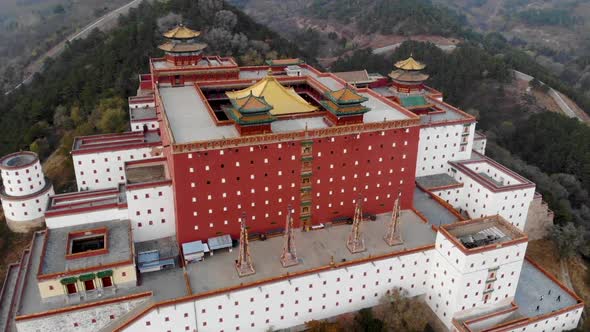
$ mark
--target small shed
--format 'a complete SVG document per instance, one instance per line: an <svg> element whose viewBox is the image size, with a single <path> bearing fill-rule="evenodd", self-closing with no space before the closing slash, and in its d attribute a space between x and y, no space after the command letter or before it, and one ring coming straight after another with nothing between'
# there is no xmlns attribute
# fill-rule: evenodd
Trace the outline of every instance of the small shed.
<svg viewBox="0 0 590 332"><path fill-rule="evenodd" d="M213 251L215 250L227 248L231 251L232 245L232 240L230 235L228 234L209 238L207 241L211 255L213 255Z"/></svg>
<svg viewBox="0 0 590 332"><path fill-rule="evenodd" d="M206 245L202 243L204 242L200 241L195 241L182 244L182 248L185 262L189 263L202 260L206 251Z"/></svg>
<svg viewBox="0 0 590 332"><path fill-rule="evenodd" d="M175 266L174 258L161 258L158 250L151 250L149 251L139 252L137 260L138 262L138 268L141 274L142 273L157 271L173 267Z"/></svg>

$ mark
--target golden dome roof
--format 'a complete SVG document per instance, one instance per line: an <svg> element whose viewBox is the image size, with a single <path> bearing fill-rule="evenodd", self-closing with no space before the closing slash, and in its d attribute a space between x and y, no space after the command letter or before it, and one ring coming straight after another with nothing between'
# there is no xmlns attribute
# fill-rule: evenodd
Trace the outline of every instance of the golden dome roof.
<svg viewBox="0 0 590 332"><path fill-rule="evenodd" d="M196 31L186 27L185 26L181 24L169 31L164 33L163 36L170 39L192 39L197 37L201 34L200 31Z"/></svg>
<svg viewBox="0 0 590 332"><path fill-rule="evenodd" d="M414 60L412 56L411 55L408 59L399 61L395 63L395 67L399 69L406 70L421 70L425 68L426 66L418 61Z"/></svg>

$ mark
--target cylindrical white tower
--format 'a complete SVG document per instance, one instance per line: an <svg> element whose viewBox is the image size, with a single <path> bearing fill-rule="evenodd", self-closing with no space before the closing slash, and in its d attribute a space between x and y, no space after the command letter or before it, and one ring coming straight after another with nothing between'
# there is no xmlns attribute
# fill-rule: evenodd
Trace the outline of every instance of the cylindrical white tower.
<svg viewBox="0 0 590 332"><path fill-rule="evenodd" d="M44 175L37 155L32 152L18 152L7 155L0 159L0 173L3 185L0 191L0 197L6 220L10 229L16 232L25 232L44 224L44 214L46 210L49 196L54 194L53 187L51 183Z"/></svg>

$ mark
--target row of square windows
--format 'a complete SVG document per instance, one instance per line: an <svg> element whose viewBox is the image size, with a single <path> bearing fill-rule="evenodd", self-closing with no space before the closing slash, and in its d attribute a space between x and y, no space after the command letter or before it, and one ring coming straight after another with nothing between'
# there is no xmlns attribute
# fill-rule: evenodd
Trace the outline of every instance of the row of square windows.
<svg viewBox="0 0 590 332"><path fill-rule="evenodd" d="M211 171L212 167L209 165L205 165L204 168L205 171ZM377 162L383 162L387 159L380 156L377 160ZM361 165L361 162L359 160L355 160L353 164L355 166ZM190 166L188 169L190 173L195 173L195 168ZM240 161L235 161L235 167L240 167L241 165ZM330 163L329 168L334 170L335 165ZM392 156L388 159L391 161L395 161L395 156ZM268 158L264 158L264 163L267 164L269 163ZM403 154L401 159L406 159L408 155ZM225 168L225 164L223 163L218 166L221 168ZM295 155L291 155L291 160L296 160ZM366 164L370 164L371 160L367 158ZM347 165L345 162L340 165L345 168ZM254 161L252 159L249 164L254 165ZM278 171L277 175L282 175L282 171ZM316 169L320 170L321 168L318 166ZM278 158L281 160L281 157Z"/></svg>
<svg viewBox="0 0 590 332"><path fill-rule="evenodd" d="M33 181L31 177L28 177L27 180L28 181L30 182ZM21 180L19 179L17 179L17 184L21 184ZM12 183L10 179L7 179L7 183L10 184ZM39 178L40 176L40 174L37 174L36 177Z"/></svg>
<svg viewBox="0 0 590 332"><path fill-rule="evenodd" d="M21 173L18 171L1 170L3 171L1 172L7 176L9 176L12 172L13 174L13 175L17 176ZM29 174L30 173L30 169L28 168L26 169L25 170L25 174ZM35 165L34 168L36 170L38 169L38 165Z"/></svg>
<svg viewBox="0 0 590 332"><path fill-rule="evenodd" d="M14 188L10 187L6 187L8 193L9 192L13 192L15 191ZM20 192L24 191L23 187L18 187L18 191ZM34 185L30 185L29 188L30 190L34 189ZM40 180L38 183L39 186L42 186L42 182Z"/></svg>
<svg viewBox="0 0 590 332"><path fill-rule="evenodd" d="M362 301L366 300L366 296L362 295L360 298L361 302ZM338 300L337 302L334 303L334 306L337 307L341 304ZM221 316L219 319L218 317L218 322L222 323L223 322L223 318ZM373 294L373 297L379 297L379 292L378 294L377 292ZM299 316L299 312L295 312L293 317L297 317ZM349 297L348 302L349 303L353 303L353 299ZM309 307L308 312L308 313L312 313L314 309L310 308ZM282 315L281 314L280 319L280 320L284 320L286 316ZM202 324L203 326L207 326L207 322L203 320ZM326 305L322 305L321 311L326 309ZM270 319L266 319L266 324L270 324ZM240 330L240 326L237 326L233 329L237 330ZM251 316L252 315L256 314L255 313L254 311L250 311ZM255 326L255 323L251 323L250 326L253 327ZM239 318L239 314L237 314L233 317L238 318ZM385 294L389 294L390 293L389 289ZM269 311L269 308L267 306L266 311ZM146 325L149 326L149 322L146 322ZM281 304L281 308L285 307L283 306L285 305ZM222 332L225 330L220 330L220 332Z"/></svg>
<svg viewBox="0 0 590 332"><path fill-rule="evenodd" d="M152 214L152 209L147 209L145 213L149 215L150 214ZM142 214L141 211L136 211L136 216L140 216ZM159 208L159 212L162 213L163 213L165 209L163 208Z"/></svg>
<svg viewBox="0 0 590 332"><path fill-rule="evenodd" d="M105 172L110 173L111 169L106 167ZM80 171L79 173L82 177L85 173L84 171ZM93 174L97 174L97 170L95 169L93 169L92 172ZM121 166L122 167L118 167L119 172L120 171L123 171L123 167Z"/></svg>
<svg viewBox="0 0 590 332"><path fill-rule="evenodd" d="M249 147L249 152L257 151L263 149L268 149L268 145L261 145L256 147L252 146ZM336 142L336 137L331 137L325 141L332 143ZM277 149L283 149L283 143L277 143ZM292 147L296 145L295 141L288 143L284 143L284 144L292 146ZM188 160L193 158L193 153L188 153L187 156ZM224 149L218 151L219 155L223 155L226 153ZM383 131L378 135L385 136L387 132ZM360 139L362 134L357 134L355 139ZM238 149L234 149L235 154L241 151ZM322 143L322 139L318 139L316 143ZM344 136L343 139L348 141L348 136ZM203 155L207 156L209 152L203 152ZM405 133L409 133L409 129L405 129ZM396 147L395 141L392 145L392 147ZM369 133L369 137L373 136L373 133ZM398 130L394 130L393 133L396 134ZM382 148L385 146L381 143L380 147ZM201 153L200 152L196 155L200 157ZM404 145L407 145L407 141L404 141ZM227 150L230 151L232 150Z"/></svg>
<svg viewBox="0 0 590 332"><path fill-rule="evenodd" d="M107 182L111 182L113 181L111 177L108 177L106 181ZM100 183L101 181L99 179L95 179L94 182L96 184ZM124 176L120 176L120 181L124 181L125 179L125 177ZM86 185L87 183L87 181L86 180L82 180L82 185Z"/></svg>
<svg viewBox="0 0 590 332"><path fill-rule="evenodd" d="M341 193L346 193L346 189L342 188L338 191L331 190L327 191L327 195L331 196L335 194ZM211 194L207 194L207 200L213 200L214 196ZM228 198L228 194L224 192L220 195L222 199L223 198ZM192 197L191 200L194 204L198 201L197 197ZM241 190L236 191L236 196L242 196L242 191ZM255 195L256 189L251 187L250 193ZM359 189L357 187L353 187L351 191L355 192ZM283 188L282 185L278 185L276 190L280 190ZM387 183L388 188L393 185L391 181ZM369 185L365 185L364 189L367 190L371 187ZM317 192L315 197L320 197L322 193ZM269 188L265 187L263 192L269 192ZM283 199L278 197L277 202L281 203ZM376 188L381 188L381 184L375 184ZM295 183L291 183L291 188L295 187ZM145 194L145 198L150 198L149 194ZM402 178L399 183L400 185L404 183ZM268 205L269 201L265 199L265 204ZM376 196L375 200L379 200L379 196ZM390 198L390 194L388 194L386 198ZM291 200L296 199L292 195ZM134 199L138 199L137 196L134 196ZM162 196L160 191L158 196ZM251 202L252 206L254 206L254 202ZM364 199L367 201L367 198Z"/></svg>
<svg viewBox="0 0 590 332"><path fill-rule="evenodd" d="M137 156L138 159L139 158L147 158L147 154L145 153L144 152L141 156ZM116 159L118 161L122 161L123 159L123 157L121 156L117 156ZM135 156L133 155L129 155L129 159L134 160L137 157ZM77 164L80 165L86 164L81 160L78 160ZM95 164L96 163L96 159L91 159L90 162L91 164ZM109 162L109 158L105 157L103 159L104 162ZM158 156L159 154L160 153L156 153L155 156ZM112 160L110 161L115 161L113 160Z"/></svg>
<svg viewBox="0 0 590 332"><path fill-rule="evenodd" d="M463 133L468 133L469 131L469 127L465 127L463 131ZM441 138L440 137L440 135L438 134L434 137L437 139ZM431 136L427 136L426 140L430 140L431 138ZM448 133L446 133L446 137L449 138L450 136L450 134ZM456 132L455 135L457 137L459 136L459 132Z"/></svg>
<svg viewBox="0 0 590 332"><path fill-rule="evenodd" d="M196 188L197 186L196 182L191 182L191 188ZM277 190L283 190L283 184L277 185ZM270 188L267 186L265 186L264 191L269 193ZM334 178L329 178L328 180L329 184L334 182ZM291 188L295 188L296 184L292 182L290 185ZM363 189L367 190L372 186L368 184ZM239 196L242 194L240 190L236 191L236 195ZM254 188L250 188L251 193L255 193L256 189ZM399 182L400 186L405 182L402 178ZM377 183L375 188L380 188L382 184ZM316 180L316 184L321 184L321 179ZM392 182L390 180L387 184L387 186L392 186ZM341 181L348 181L344 175ZM226 198L227 194L223 193L221 197ZM221 179L221 183L226 183L225 179ZM353 191L357 191L357 187L353 187ZM359 177L355 174L353 177L355 179ZM367 173L366 177L370 177L369 173ZM382 175L379 171L377 175ZM210 185L210 180L206 182ZM213 198L207 198L210 200ZM208 197L210 196L212 195L208 195ZM345 189L340 189L343 190ZM195 202L197 201L192 201Z"/></svg>
<svg viewBox="0 0 590 332"><path fill-rule="evenodd" d="M498 257L495 257L493 260L494 264L498 262ZM510 259L510 255L506 255L505 258L505 260L509 260ZM443 243L440 243L439 246L440 249L443 249ZM518 257L520 257L520 252L517 252L515 256ZM485 265L486 264L486 260L483 260L481 265ZM450 251L447 251L447 255L449 256L451 255ZM459 262L459 260L457 258L455 262L457 265ZM472 268L474 267L474 263L471 263L470 266ZM455 246L451 244L451 249L455 248ZM439 267L439 263L436 263L436 267ZM512 272L511 275L514 275L514 272ZM502 277L504 276L503 274Z"/></svg>
<svg viewBox="0 0 590 332"><path fill-rule="evenodd" d="M385 198L380 196L375 196L375 201L381 201ZM238 203L236 206L237 209L242 209L243 205ZM213 214L215 209L208 209L208 214ZM364 203L369 201L369 197L364 197L363 199ZM276 203L282 203L284 199L278 198ZM332 203L328 203L327 207L331 209L334 205ZM197 217L199 215L197 211L193 211L193 216ZM282 217L283 211L277 211L277 215ZM388 199L392 198L391 194L388 194L384 197ZM270 205L270 201L265 199L265 205ZM223 207L223 212L228 212L228 207ZM344 206L346 202L340 201L339 205ZM251 202L250 206L255 207L257 203ZM256 221L256 216L252 214L251 219ZM316 205L316 209L320 210L321 206L320 205ZM295 196L291 196L291 201L295 201ZM357 200L352 200L350 204L355 204ZM265 218L269 218L269 213L265 213ZM140 215L140 211L136 211L136 215ZM148 214L150 214L152 210L148 210ZM214 227L212 223L210 223L210 227Z"/></svg>
<svg viewBox="0 0 590 332"><path fill-rule="evenodd" d="M149 220L151 221L148 221L147 225L150 226L154 226L152 225L156 224L153 220ZM137 222L137 227L140 228L144 226L142 222ZM161 224L165 224L166 223L166 219L161 219L160 222Z"/></svg>
<svg viewBox="0 0 590 332"><path fill-rule="evenodd" d="M518 193L514 194L514 199L517 199L518 197ZM522 197L526 197L528 193L524 192ZM507 200L509 196L505 195L503 200ZM477 188L477 193L480 193L481 188ZM449 191L448 190L447 195L451 195L452 193L453 192ZM460 193L460 190L456 190L455 193L458 194ZM489 196L490 195L486 193L485 198L488 198ZM469 188L473 188L473 184L470 184ZM471 197L471 195L472 194L468 193L467 197ZM439 194L444 195L445 193L444 191ZM460 181L462 181L462 177L460 177ZM476 202L479 200L477 199L474 201ZM524 203L521 205L524 206Z"/></svg>

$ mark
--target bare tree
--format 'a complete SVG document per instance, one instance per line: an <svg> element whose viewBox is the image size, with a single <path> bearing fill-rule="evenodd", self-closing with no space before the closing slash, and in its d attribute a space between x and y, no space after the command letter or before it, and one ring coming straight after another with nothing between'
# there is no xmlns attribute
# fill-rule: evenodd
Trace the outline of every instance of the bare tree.
<svg viewBox="0 0 590 332"><path fill-rule="evenodd" d="M424 303L417 298L412 298L408 297L407 291L401 291L398 289L394 289L381 298L382 306L376 316L380 318L383 322L387 331L423 332L428 323L427 318L429 314L428 309Z"/></svg>

